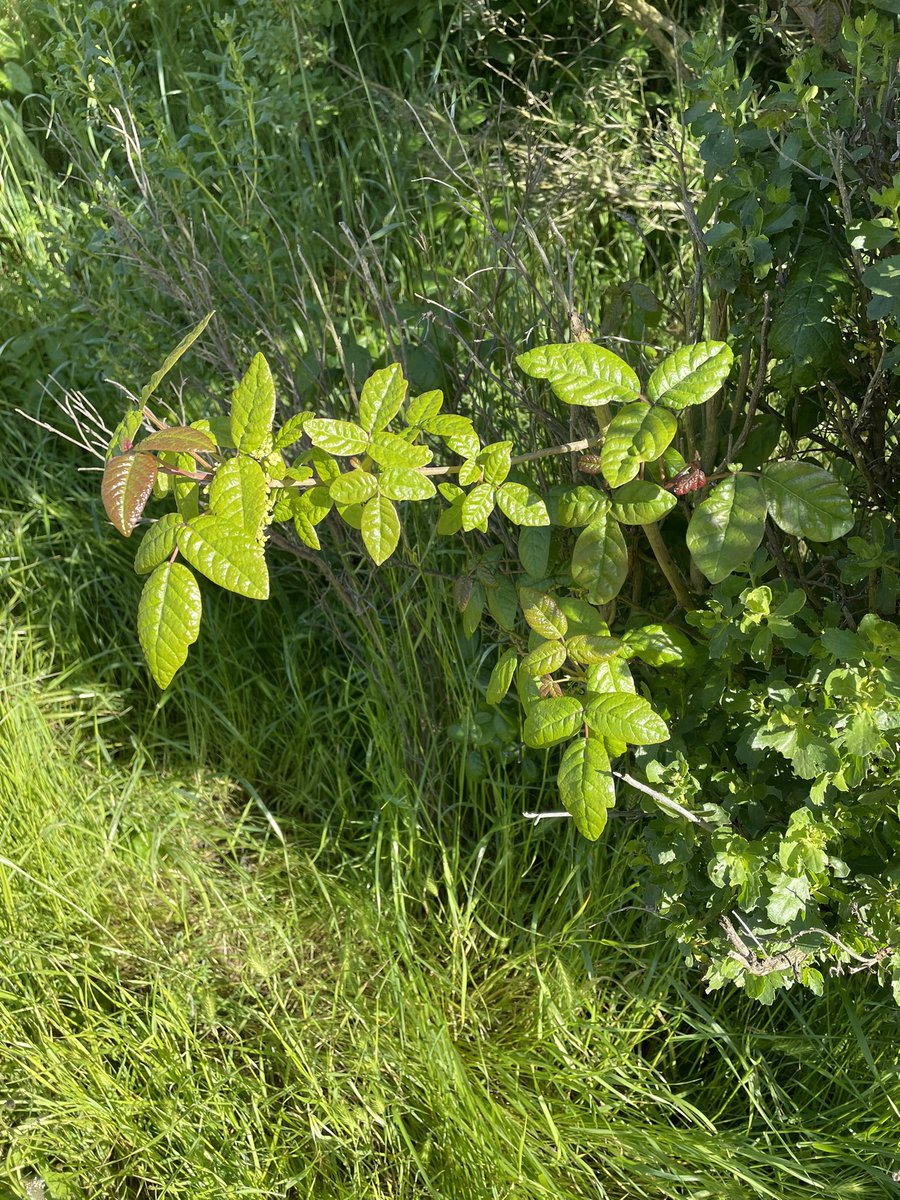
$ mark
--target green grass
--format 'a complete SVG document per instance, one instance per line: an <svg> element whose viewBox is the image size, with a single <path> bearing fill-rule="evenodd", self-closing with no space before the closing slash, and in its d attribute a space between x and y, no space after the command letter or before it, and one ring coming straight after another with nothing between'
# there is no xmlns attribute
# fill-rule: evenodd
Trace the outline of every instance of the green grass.
<svg viewBox="0 0 900 1200"><path fill-rule="evenodd" d="M308 13L286 23L264 5L246 7L243 27L205 0L176 40L166 6L24 6L26 34L45 50L42 81L57 100L59 142L42 137L38 100L19 100L4 150L2 295L14 337L3 347L6 442L0 477L0 1151L0 1195L139 1199L261 1196L388 1200L568 1197L631 1200L894 1196L900 1090L895 1061L897 1014L877 989L830 979L825 1000L791 994L766 1011L730 992L709 996L631 897L616 851L628 830L615 820L602 846L588 846L560 824L528 825L520 813L551 803L515 752L450 738L479 696L487 645L461 641L446 579L399 568L369 575L349 534L326 553L350 606L310 567L273 555L274 597L265 607L205 590L204 631L177 683L162 698L147 681L132 628L140 583L131 572L132 547L108 531L83 457L9 414L52 410L39 385L50 373L111 413L119 401L101 373L135 384L208 306L221 316L189 361L185 403L198 409L229 385L249 348L271 355L287 403L346 403L346 379L394 346L423 377L430 372L501 437L548 420L507 383L508 360L532 329L564 336L569 252L577 257L577 303L611 334L640 339L649 331L623 285L640 277L674 299L679 251L654 226L643 240L617 207L652 215L656 162L641 161L646 46L601 24L556 57L572 87L525 119L523 79L512 90L466 52L455 9L434 72L419 38L404 57L372 44L378 13L345 9L333 46ZM140 122L150 182L143 190L126 168L113 108ZM614 153L635 194L606 196ZM578 48L592 84L579 96ZM293 135L277 128L283 101ZM529 25L512 48L534 46Z"/></svg>

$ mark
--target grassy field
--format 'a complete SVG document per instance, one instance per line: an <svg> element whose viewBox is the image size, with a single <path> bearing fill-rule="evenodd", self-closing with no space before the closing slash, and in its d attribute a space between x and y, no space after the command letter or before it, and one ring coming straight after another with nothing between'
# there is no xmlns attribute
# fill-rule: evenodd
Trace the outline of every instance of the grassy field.
<svg viewBox="0 0 900 1200"><path fill-rule="evenodd" d="M522 431L547 415L519 410L503 379L506 362L528 328L565 329L571 266L580 305L627 340L652 333L642 282L674 297L682 271L670 170L645 135L643 115L664 83L664 69L635 29L596 12L574 35L559 4L540 44L532 26L488 12L472 52L464 6L419 5L415 38L393 15L287 6L191 4L178 38L167 6L50 4L5 12L3 56L33 75L3 106L1 220L5 452L0 470L0 1156L0 1196L71 1200L248 1197L673 1200L899 1196L897 1014L883 991L832 979L823 1000L791 993L766 1010L731 992L709 995L633 897L616 852L627 828L592 846L553 821L533 827L520 814L548 804L540 772L513 753L477 746L464 718L481 691L483 647L463 642L446 579L397 569L341 573L343 545L325 555L351 594L343 605L320 572L282 561L267 606L205 593L205 629L185 671L162 697L147 679L132 630L139 585L129 549L104 523L90 456L15 415L17 408L62 425L53 397L81 390L109 422L120 400L105 375L134 386L203 311L220 313L170 401L198 413L224 393L251 348L272 356L286 405L332 404L392 349L421 384L439 383L499 431Z"/></svg>

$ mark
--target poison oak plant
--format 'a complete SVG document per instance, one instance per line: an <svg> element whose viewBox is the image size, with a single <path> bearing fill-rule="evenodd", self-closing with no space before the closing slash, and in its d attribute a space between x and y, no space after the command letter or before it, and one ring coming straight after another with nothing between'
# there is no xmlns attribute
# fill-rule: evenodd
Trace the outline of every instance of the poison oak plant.
<svg viewBox="0 0 900 1200"><path fill-rule="evenodd" d="M823 967L876 970L900 994L900 901L891 863L900 838L895 791L900 702L900 633L873 613L848 630L840 604L814 607L807 591L777 579L762 543L768 522L813 548L845 536L855 523L845 484L809 460L772 460L751 473L736 463L713 478L675 452L673 441L687 412L715 399L730 375L732 351L716 340L684 347L664 359L643 384L623 358L586 342L539 346L518 356L518 367L568 405L594 411L595 435L514 455L511 440L483 444L470 418L445 412L438 390L411 397L398 364L374 372L362 387L356 421L299 412L276 428L276 388L266 360L258 353L233 391L229 415L182 426L163 424L147 406L157 386L207 325L208 316L173 351L112 435L102 486L106 513L124 537L146 524L135 558L135 571L147 576L138 611L138 638L159 687L169 686L200 632L202 603L197 574L250 600L267 598L266 530L289 522L307 554L320 549L319 529L330 516L353 528L376 565L389 560L401 541L401 505L441 499L437 533L469 536L470 563L454 585L466 637L483 627L499 651L485 683L484 706L494 709L508 743L513 708L520 706L522 742L535 750L557 749L559 798L583 836L598 839L616 802L615 778L625 780L646 818L624 839L646 897L693 961L704 962L711 988L731 980L765 1003L796 981L820 991ZM613 632L614 602L644 561L635 536L642 531L685 621L632 618ZM714 587L700 607L676 560L685 556L660 526L688 497L696 502L682 535L692 562ZM587 482L542 486L533 468L541 459L570 458ZM172 507L151 521L145 514L153 498ZM643 781L621 769L626 759L645 775Z"/></svg>

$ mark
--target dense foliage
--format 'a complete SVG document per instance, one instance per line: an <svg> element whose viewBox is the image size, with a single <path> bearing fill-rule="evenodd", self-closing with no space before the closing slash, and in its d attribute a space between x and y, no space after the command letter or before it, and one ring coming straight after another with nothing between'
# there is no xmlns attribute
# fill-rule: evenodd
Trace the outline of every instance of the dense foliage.
<svg viewBox="0 0 900 1200"><path fill-rule="evenodd" d="M169 4L22 4L0 17L0 240L7 445L2 471L4 666L16 698L1 736L5 778L0 874L21 996L4 993L0 1018L22 1082L6 1093L17 1195L35 1170L55 1194L219 1194L230 1189L355 1197L481 1196L612 1195L896 1195L892 1052L900 993L897 379L900 369L897 5L894 0L728 5L435 2L367 6L185 0L176 24ZM84 447L105 467L104 497L112 522L139 545L108 537ZM140 642L163 693L146 684L128 628L138 610ZM11 415L14 408L75 440L77 449ZM120 427L121 404L103 376L135 395Z"/></svg>

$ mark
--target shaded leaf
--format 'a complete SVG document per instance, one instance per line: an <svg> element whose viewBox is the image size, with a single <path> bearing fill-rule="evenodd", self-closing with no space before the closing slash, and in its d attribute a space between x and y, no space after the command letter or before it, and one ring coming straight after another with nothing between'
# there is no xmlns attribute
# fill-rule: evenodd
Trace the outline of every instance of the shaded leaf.
<svg viewBox="0 0 900 1200"><path fill-rule="evenodd" d="M740 474L730 476L715 487L711 494L693 511L686 534L687 546L696 565L711 583L719 583L735 570L747 563L761 542L765 526L766 502L758 481L752 477Z"/></svg>
<svg viewBox="0 0 900 1200"><path fill-rule="evenodd" d="M548 568L552 534L551 530L547 527L532 527L526 526L521 528L518 538L517 547L520 562L525 573L535 579L541 579L546 573Z"/></svg>
<svg viewBox="0 0 900 1200"><path fill-rule="evenodd" d="M677 498L673 493L651 481L635 479L614 491L611 497L611 511L614 517L622 523L629 525L642 525L656 523L677 504Z"/></svg>
<svg viewBox="0 0 900 1200"><path fill-rule="evenodd" d="M826 470L812 464L797 461L769 463L762 470L762 486L769 513L777 524L789 534L823 542L831 541L849 532L854 523L851 500L846 488Z"/></svg>
<svg viewBox="0 0 900 1200"><path fill-rule="evenodd" d="M167 356L159 370L152 375L148 383L141 389L141 400L144 405L165 377L205 329L215 312L211 311L186 335L171 353Z"/></svg>
<svg viewBox="0 0 900 1200"><path fill-rule="evenodd" d="M519 591L519 598L525 619L529 626L542 637L553 640L565 637L568 627L568 622L562 610L554 598L547 593L532 588L522 587Z"/></svg>
<svg viewBox="0 0 900 1200"><path fill-rule="evenodd" d="M617 521L609 515L592 522L578 537L572 554L572 579L575 586L585 589L589 602L596 604L608 603L618 594L627 576L628 564L628 551L621 529Z"/></svg>
<svg viewBox="0 0 900 1200"><path fill-rule="evenodd" d="M502 655L493 669L488 684L486 695L487 702L494 705L499 704L506 696L514 678L518 659L517 652L513 649L509 649Z"/></svg>
<svg viewBox="0 0 900 1200"><path fill-rule="evenodd" d="M143 412L139 409L132 409L127 412L116 427L108 445L105 456L106 461L117 455L131 451L134 446L134 439L141 427L143 420Z"/></svg>

